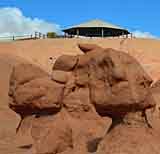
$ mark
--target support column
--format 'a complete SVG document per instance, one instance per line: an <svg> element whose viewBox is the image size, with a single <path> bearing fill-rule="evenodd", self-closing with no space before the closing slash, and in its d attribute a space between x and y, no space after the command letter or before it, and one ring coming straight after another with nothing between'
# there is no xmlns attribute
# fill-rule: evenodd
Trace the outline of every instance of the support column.
<svg viewBox="0 0 160 154"><path fill-rule="evenodd" d="M101 32L101 36L104 37L104 29L102 28Z"/></svg>
<svg viewBox="0 0 160 154"><path fill-rule="evenodd" d="M76 30L76 34L79 38L79 29Z"/></svg>

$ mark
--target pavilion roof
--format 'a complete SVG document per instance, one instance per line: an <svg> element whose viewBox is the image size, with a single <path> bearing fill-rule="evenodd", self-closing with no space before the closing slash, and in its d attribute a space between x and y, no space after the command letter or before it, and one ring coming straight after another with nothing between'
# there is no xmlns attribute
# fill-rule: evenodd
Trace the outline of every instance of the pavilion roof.
<svg viewBox="0 0 160 154"><path fill-rule="evenodd" d="M97 20L92 20L81 24L72 26L64 30L64 31L69 29L78 28L99 28L97 27L103 28L107 28L118 29L125 30L125 29L116 25L110 24L112 23L105 22L101 20L95 19Z"/></svg>

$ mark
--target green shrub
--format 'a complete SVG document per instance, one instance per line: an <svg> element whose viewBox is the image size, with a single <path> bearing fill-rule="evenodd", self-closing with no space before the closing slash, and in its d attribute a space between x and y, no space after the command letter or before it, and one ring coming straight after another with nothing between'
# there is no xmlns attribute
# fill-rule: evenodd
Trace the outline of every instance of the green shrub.
<svg viewBox="0 0 160 154"><path fill-rule="evenodd" d="M47 34L47 38L54 38L58 35L54 32L48 32Z"/></svg>

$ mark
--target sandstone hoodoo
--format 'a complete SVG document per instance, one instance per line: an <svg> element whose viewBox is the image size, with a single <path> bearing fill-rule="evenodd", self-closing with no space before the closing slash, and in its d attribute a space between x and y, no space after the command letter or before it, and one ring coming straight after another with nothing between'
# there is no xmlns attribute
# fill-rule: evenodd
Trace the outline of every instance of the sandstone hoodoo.
<svg viewBox="0 0 160 154"><path fill-rule="evenodd" d="M49 112L53 113L61 108L61 99L63 91L63 85L61 85L51 80L47 73L46 73L39 68L29 64L21 64L23 65L18 65L13 71L10 82L10 89L9 94L13 100L10 104L9 104L11 108L22 115L22 117L25 116L32 114L36 114L40 113L40 114Z"/></svg>
<svg viewBox="0 0 160 154"><path fill-rule="evenodd" d="M23 64L15 67L11 75L10 90L9 95L12 100L9 105L15 112L21 115L21 122L17 129L17 133L20 138L28 133L34 142L21 146L19 148L27 147L35 150L35 154L88 154L92 153L105 154L155 154L160 151L158 135L156 137L152 124L148 119L146 112L156 106L151 89L152 80L135 59L129 55L120 51L109 49L104 49L96 45L79 44L79 47L83 53L82 55L73 56L65 55L59 57L54 64L51 75L49 75L35 66L28 64Z"/></svg>

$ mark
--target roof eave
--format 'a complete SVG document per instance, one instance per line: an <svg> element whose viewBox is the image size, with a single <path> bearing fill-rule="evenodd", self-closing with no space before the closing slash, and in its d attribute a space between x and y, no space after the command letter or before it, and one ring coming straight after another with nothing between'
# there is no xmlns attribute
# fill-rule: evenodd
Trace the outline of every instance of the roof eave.
<svg viewBox="0 0 160 154"><path fill-rule="evenodd" d="M127 29L123 29L110 27L73 27L71 28L63 29L62 31L64 32L70 30L81 28L100 28L113 29L125 31L129 33L130 35L130 33Z"/></svg>

